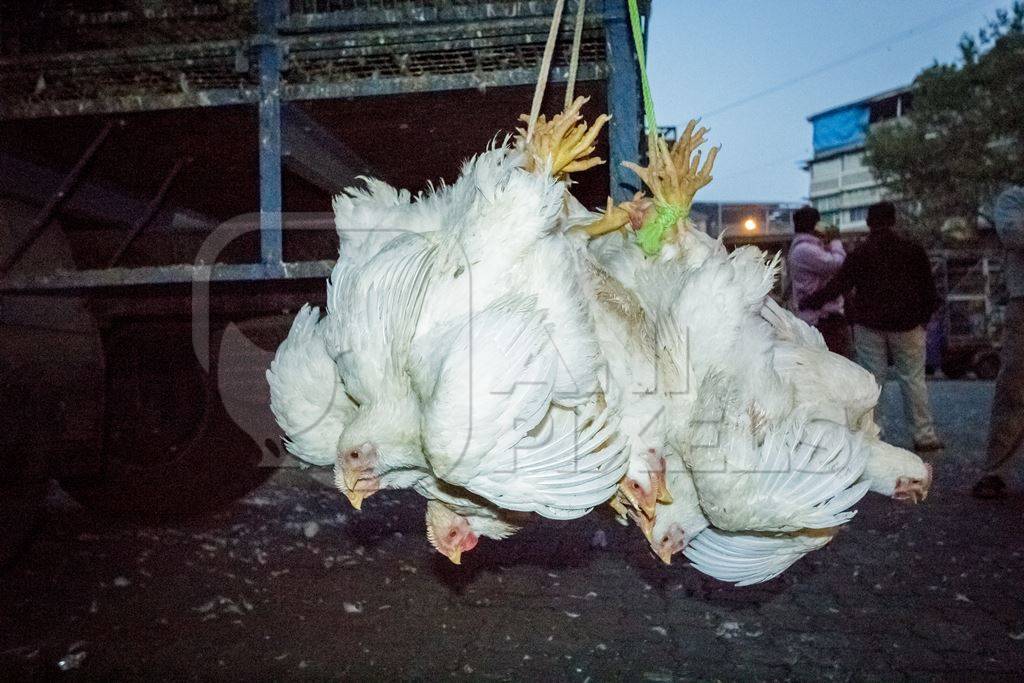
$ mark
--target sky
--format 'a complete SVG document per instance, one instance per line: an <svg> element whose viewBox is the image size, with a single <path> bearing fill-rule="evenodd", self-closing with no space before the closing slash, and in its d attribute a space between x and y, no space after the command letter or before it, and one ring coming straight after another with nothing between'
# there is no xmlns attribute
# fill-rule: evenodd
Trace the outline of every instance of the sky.
<svg viewBox="0 0 1024 683"><path fill-rule="evenodd" d="M958 58L958 40L965 31L975 32L1001 7L1008 7L1011 0L654 0L648 43L648 71L659 125L685 125L689 119L699 117L711 130L709 141L722 145L711 184L698 195L701 201L802 201L808 196L809 175L800 168L812 154L809 115L911 82L917 73L935 61L952 62Z"/></svg>

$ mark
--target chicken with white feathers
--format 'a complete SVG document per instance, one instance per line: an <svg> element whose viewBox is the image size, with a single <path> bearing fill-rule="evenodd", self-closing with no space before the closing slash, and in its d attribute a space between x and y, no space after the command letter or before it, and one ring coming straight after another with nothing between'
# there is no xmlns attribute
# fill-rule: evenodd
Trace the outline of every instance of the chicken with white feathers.
<svg viewBox="0 0 1024 683"><path fill-rule="evenodd" d="M292 453L316 465L335 464L338 487L355 505L382 488L412 488L427 499L427 536L431 544L455 563L483 537L502 539L516 532L533 513L555 519L577 518L606 501L641 527L655 553L667 563L680 551L704 574L745 585L774 578L806 553L829 542L868 489L915 503L927 495L931 470L913 454L881 442L871 415L879 395L871 375L825 349L818 334L770 299L778 265L750 246L728 254L722 244L693 229L687 217L694 193L710 181L716 149L700 164L705 131L692 122L674 146L652 137L650 166L635 169L652 192L594 216L568 195L564 174L594 166L593 141L605 117L589 128L579 120L579 102L532 133L521 131L516 146L499 145L468 161L457 181L415 199L378 181L367 181L367 190L348 190L334 202L342 254L328 284L328 315L303 307L268 373L274 411Z"/></svg>
<svg viewBox="0 0 1024 683"><path fill-rule="evenodd" d="M328 285L328 316L319 326L318 361L325 353L333 359L348 402L344 419L334 421L337 484L356 506L382 487L412 487L434 502L428 519L430 537L439 543L448 536L435 524L475 519L482 535L506 537L516 526L504 521L496 509L535 513L557 519L575 518L610 499L626 466L625 442L617 435L617 414L604 399L599 377L600 353L577 273L584 249L561 232L559 219L565 196L564 173L594 164L592 142L605 118L592 128L579 123L582 97L565 114L538 122L534 143L497 146L467 162L457 182L416 199L373 181L367 191L349 191L334 202L342 252ZM277 390L275 412L291 443L296 444L290 412L310 412L303 404L283 404L296 391ZM278 370L288 369L289 343L279 351ZM270 383L288 384L272 367ZM445 487L459 489L454 499L438 492ZM454 560L460 552L441 549ZM309 379L296 372L292 382ZM439 515L439 505L453 514Z"/></svg>
<svg viewBox="0 0 1024 683"><path fill-rule="evenodd" d="M656 506L653 522L637 519L662 560L683 549L697 568L724 580L751 583L772 578L805 553L824 545L853 514L851 508L868 489L914 502L926 496L932 472L916 455L881 442L871 416L880 392L870 375L854 364L827 351L818 333L769 299L778 265L751 246L728 253L720 243L694 230L686 219L693 191L709 181L714 150L702 169L697 148L707 132L691 123L671 151L661 140L652 140L652 165L639 173L655 194L653 202L637 197L625 206L613 207L586 228L595 236L629 225L639 227L633 252L619 233L598 239L591 252L613 270L631 262L632 286L655 325L661 382L665 383L666 447L682 456L686 468L668 474L671 503ZM642 250L651 256L638 264L636 253Z"/></svg>

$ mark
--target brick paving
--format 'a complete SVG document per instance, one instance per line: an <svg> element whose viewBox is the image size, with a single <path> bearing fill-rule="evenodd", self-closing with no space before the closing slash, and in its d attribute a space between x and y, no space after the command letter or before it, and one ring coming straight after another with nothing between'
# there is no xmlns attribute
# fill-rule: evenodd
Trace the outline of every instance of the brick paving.
<svg viewBox="0 0 1024 683"><path fill-rule="evenodd" d="M571 523L536 522L519 536L500 543L485 540L456 567L430 549L423 536L423 504L413 493L383 493L367 501L362 513L353 512L330 488L297 471L281 471L239 502L207 516L171 522L141 524L96 518L66 498L51 497L44 527L29 550L0 577L0 672L3 677L46 677L58 672L62 659L69 678L260 679L387 678L501 680L834 680L1013 679L1024 670L1023 494L998 503L976 501L966 494L981 457L992 384L976 382L934 382L930 386L947 452L936 459L937 481L927 503L912 509L872 496L840 537L768 584L739 590L702 576L680 561L666 568L649 553L636 529L621 529L602 513Z"/></svg>

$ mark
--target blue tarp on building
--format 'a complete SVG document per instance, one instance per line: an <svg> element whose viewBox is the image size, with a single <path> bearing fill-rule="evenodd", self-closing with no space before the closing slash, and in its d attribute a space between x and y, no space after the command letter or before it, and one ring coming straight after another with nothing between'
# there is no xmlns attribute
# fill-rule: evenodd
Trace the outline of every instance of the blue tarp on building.
<svg viewBox="0 0 1024 683"><path fill-rule="evenodd" d="M868 127L870 110L868 106L862 105L856 105L827 113L813 119L813 146L816 153L863 142Z"/></svg>

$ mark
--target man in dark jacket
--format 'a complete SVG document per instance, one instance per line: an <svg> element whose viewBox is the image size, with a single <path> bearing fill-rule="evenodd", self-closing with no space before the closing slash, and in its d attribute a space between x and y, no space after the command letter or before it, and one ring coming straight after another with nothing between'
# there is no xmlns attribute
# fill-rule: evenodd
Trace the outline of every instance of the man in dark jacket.
<svg viewBox="0 0 1024 683"><path fill-rule="evenodd" d="M869 208L867 218L870 233L866 241L848 257L839 271L827 285L802 301L801 308L815 308L853 289L852 310L846 312L854 324L854 345L858 362L874 375L880 386L884 386L890 355L903 395L905 408L911 419L915 449L919 451L933 451L943 447L936 434L925 383L925 326L939 303L928 257L921 246L897 235L893 230L896 220L896 208L891 202L879 202Z"/></svg>

